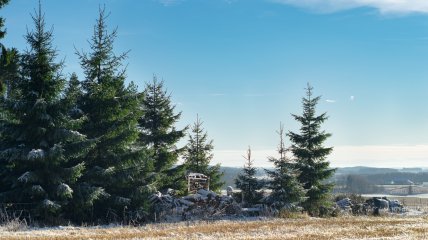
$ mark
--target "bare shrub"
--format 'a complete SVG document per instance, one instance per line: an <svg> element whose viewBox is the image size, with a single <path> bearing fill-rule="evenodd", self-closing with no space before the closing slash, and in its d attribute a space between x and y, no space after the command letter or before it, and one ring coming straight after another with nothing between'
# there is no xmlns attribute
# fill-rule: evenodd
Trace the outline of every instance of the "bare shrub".
<svg viewBox="0 0 428 240"><path fill-rule="evenodd" d="M23 219L16 218L4 223L3 222L3 226L6 231L14 232L26 230L28 229L28 226L26 221L27 220Z"/></svg>
<svg viewBox="0 0 428 240"><path fill-rule="evenodd" d="M28 224L25 218L22 217L23 213L23 210L19 211L8 212L5 208L1 208L3 209L0 209L0 217L1 225L6 231L10 231L12 232L25 230L28 228Z"/></svg>

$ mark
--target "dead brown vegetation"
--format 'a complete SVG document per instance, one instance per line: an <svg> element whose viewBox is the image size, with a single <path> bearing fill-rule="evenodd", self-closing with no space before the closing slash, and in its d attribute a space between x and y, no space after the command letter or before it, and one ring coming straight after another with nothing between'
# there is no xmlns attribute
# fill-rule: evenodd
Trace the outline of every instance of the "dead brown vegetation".
<svg viewBox="0 0 428 240"><path fill-rule="evenodd" d="M123 227L93 228L67 227L51 229L26 230L13 232L2 229L0 233L0 239L41 239L45 240L62 239L386 239L428 239L428 217L403 217L395 216L393 217L343 217L322 219L316 218L281 219L268 219L253 221L225 221L192 223L186 222L171 224L152 224L141 227Z"/></svg>

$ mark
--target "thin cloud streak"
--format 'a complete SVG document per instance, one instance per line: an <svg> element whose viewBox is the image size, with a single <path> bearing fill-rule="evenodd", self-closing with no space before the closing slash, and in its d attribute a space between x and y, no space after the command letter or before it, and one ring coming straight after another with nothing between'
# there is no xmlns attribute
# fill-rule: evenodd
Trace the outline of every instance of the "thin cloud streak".
<svg viewBox="0 0 428 240"><path fill-rule="evenodd" d="M357 8L367 7L376 9L382 14L400 14L421 13L428 14L428 1L424 0L270 0L270 1L283 4L290 5L325 13L335 12Z"/></svg>
<svg viewBox="0 0 428 240"><path fill-rule="evenodd" d="M185 0L158 0L159 3L166 7L167 7L171 6L176 5L184 1Z"/></svg>
<svg viewBox="0 0 428 240"><path fill-rule="evenodd" d="M221 93L212 93L210 94L209 95L209 96L214 97L225 96L225 94Z"/></svg>
<svg viewBox="0 0 428 240"><path fill-rule="evenodd" d="M266 95L262 94L258 94L254 93L256 94L244 94L244 97L262 97Z"/></svg>

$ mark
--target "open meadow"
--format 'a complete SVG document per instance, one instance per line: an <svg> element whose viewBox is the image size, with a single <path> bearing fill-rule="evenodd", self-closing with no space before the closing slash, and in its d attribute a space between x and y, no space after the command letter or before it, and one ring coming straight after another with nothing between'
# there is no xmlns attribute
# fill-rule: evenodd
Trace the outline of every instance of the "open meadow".
<svg viewBox="0 0 428 240"><path fill-rule="evenodd" d="M140 227L117 226L99 227L59 227L42 229L21 229L14 231L10 229L2 228L0 232L0 239L41 239L45 240L68 239L428 239L428 216L385 216L383 217L342 217L321 219L317 218L279 219L261 219L245 221L186 222L166 224L152 224Z"/></svg>

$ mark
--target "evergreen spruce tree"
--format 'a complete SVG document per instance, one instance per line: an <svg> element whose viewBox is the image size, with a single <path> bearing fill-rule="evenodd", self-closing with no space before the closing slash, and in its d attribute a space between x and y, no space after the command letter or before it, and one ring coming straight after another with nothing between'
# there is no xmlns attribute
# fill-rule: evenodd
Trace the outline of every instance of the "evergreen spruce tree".
<svg viewBox="0 0 428 240"><path fill-rule="evenodd" d="M4 24L4 20L1 16L0 19L0 39L4 38L4 37L6 33L6 32L7 31L3 30ZM3 6L4 8L4 5L8 4L9 0L0 0L0 10Z"/></svg>
<svg viewBox="0 0 428 240"><path fill-rule="evenodd" d="M330 168L329 163L326 158L334 149L330 147L324 147L324 141L332 135L321 130L321 125L327 118L326 113L316 116L316 106L321 97L312 97L312 92L313 88L308 84L306 90L306 97L302 98L303 110L302 116L296 115L292 115L301 125L299 133L289 132L288 135L292 143L291 150L296 160L296 167L300 173L298 179L307 191L306 195L307 199L302 205L311 215L318 215L321 207L328 206L330 193L334 185L326 181L334 174L335 169Z"/></svg>
<svg viewBox="0 0 428 240"><path fill-rule="evenodd" d="M87 163L87 170L82 178L79 190L81 199L74 204L82 210L82 217L91 219L118 220L123 217L125 210L141 215L147 208L147 195L150 191L150 184L147 180L147 175L153 170L144 147L136 146L138 135L137 122L142 114L139 108L139 96L135 84L125 85L125 70L121 69L123 60L127 57L125 53L116 56L113 50L113 44L117 34L116 30L108 33L106 23L107 16L104 9L100 9L99 17L94 28L94 34L90 42L91 53L78 53L86 77L82 83L83 94L78 104L88 119L83 125L82 131L89 137L98 140L95 148L91 150L85 158ZM104 219L107 215L108 219Z"/></svg>
<svg viewBox="0 0 428 240"><path fill-rule="evenodd" d="M139 140L142 145L148 146L155 171L157 174L157 188L163 190L170 188L177 190L180 194L186 192L185 169L184 165L176 166L179 156L184 150L184 148L177 148L176 143L185 136L186 127L180 130L176 129L175 125L181 116L181 112L177 114L174 113L175 107L171 102L171 97L164 88L164 81L158 81L155 75L152 82L146 84L142 99L140 105L143 112L143 116L139 120L140 136Z"/></svg>
<svg viewBox="0 0 428 240"><path fill-rule="evenodd" d="M237 177L235 180L235 184L237 188L241 189L242 193L242 202L250 206L259 203L263 196L263 193L259 191L264 185L263 181L259 180L256 176L257 170L253 165L253 161L251 158L251 148L249 147L247 151L247 155L243 157L247 160L241 173Z"/></svg>
<svg viewBox="0 0 428 240"><path fill-rule="evenodd" d="M83 90L80 82L77 77L77 76L74 72L70 78L68 82L68 86L64 94L63 105L66 107L68 116L71 120L67 123L73 128L82 131L83 125L88 121L87 115L83 112L79 103L83 95ZM79 178L79 180L72 185L74 192L74 196L68 207L69 208L65 216L69 220L71 220L77 223L87 222L89 220L84 213L87 207L87 202L85 203L82 201L93 198L98 195L100 190L95 188L89 188L93 191L85 191L85 187L83 187L81 182L83 178ZM76 162L86 161L87 153L73 160ZM92 148L96 146L96 140L91 138ZM82 173L83 176L85 173L86 169Z"/></svg>
<svg viewBox="0 0 428 240"><path fill-rule="evenodd" d="M186 167L188 171L192 172L201 173L207 175L210 179L210 190L215 191L219 191L223 185L225 183L220 181L223 174L220 170L220 164L213 166L209 165L213 157L212 151L214 147L213 146L213 140L208 140L208 136L206 130L205 132L202 126L203 122L197 117L196 121L191 128L191 132L189 135L189 141L184 154L184 158Z"/></svg>
<svg viewBox="0 0 428 240"><path fill-rule="evenodd" d="M72 120L68 114L69 106L62 94L65 88L65 80L61 73L63 62L55 62L57 52L52 46L53 35L51 31L46 31L44 17L41 12L41 8L39 4L39 10L33 18L36 30L27 33L26 39L30 49L23 54L19 63L21 71L18 87L21 94L2 99L1 106L7 117L2 118L0 124L0 159L2 182L0 197L1 202L24 204L17 207L29 209L32 217L50 223L70 210L68 206L75 193L74 185L81 176L85 166L84 162L76 160L84 156L92 146L92 142L76 130Z"/></svg>
<svg viewBox="0 0 428 240"><path fill-rule="evenodd" d="M15 94L19 94L19 90L17 87L19 79L20 79L19 74L19 53L15 48L9 49L2 47L0 58L0 93L6 98L10 97L10 96Z"/></svg>
<svg viewBox="0 0 428 240"><path fill-rule="evenodd" d="M221 171L221 166L220 164L216 164L208 167L205 174L206 175L210 177L210 189L211 191L220 192L225 183L222 179L224 172Z"/></svg>
<svg viewBox="0 0 428 240"><path fill-rule="evenodd" d="M0 54L0 93L6 93L6 98L8 91L11 91L12 85L16 84L18 80L18 66L19 58L18 51L14 48L8 49L0 42L0 49L1 47ZM0 39L4 38L6 31L2 28L4 28L4 19L0 17ZM0 0L0 9L4 7L10 0Z"/></svg>
<svg viewBox="0 0 428 240"><path fill-rule="evenodd" d="M267 202L273 206L278 209L285 208L289 208L297 205L301 203L304 199L305 195L305 191L302 185L297 178L299 174L296 170L296 163L286 155L289 150L285 147L284 138L284 133L283 126L284 125L280 124L280 128L278 132L277 132L280 138L280 141L277 149L279 156L279 158L270 157L268 160L274 164L274 170L265 170L271 180L269 182L269 187L272 191L271 194L267 200Z"/></svg>

